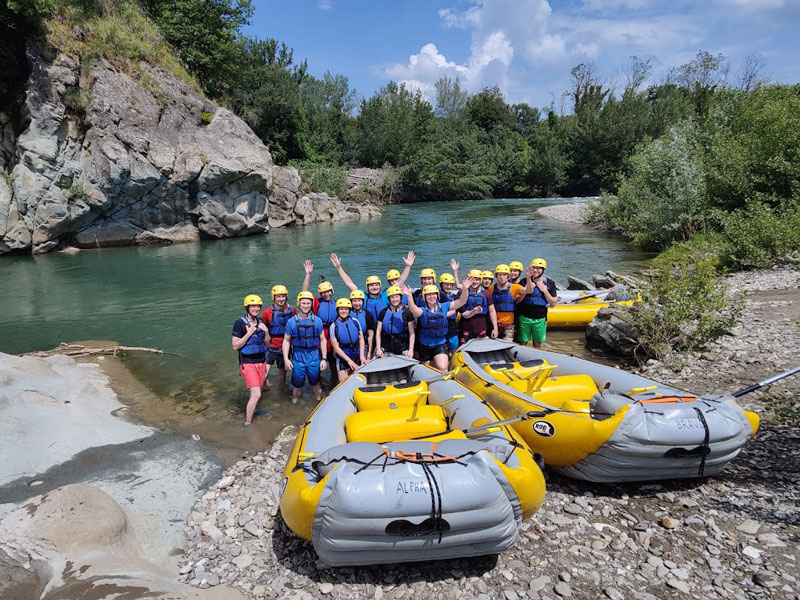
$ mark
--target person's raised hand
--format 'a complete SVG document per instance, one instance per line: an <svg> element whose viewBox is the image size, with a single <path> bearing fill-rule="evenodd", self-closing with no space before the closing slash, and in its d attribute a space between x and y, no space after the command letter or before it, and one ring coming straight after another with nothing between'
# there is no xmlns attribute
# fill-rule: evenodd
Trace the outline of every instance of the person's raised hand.
<svg viewBox="0 0 800 600"><path fill-rule="evenodd" d="M409 251L408 255L404 258L403 259L404 264L409 267L413 266L415 259L415 254L413 251Z"/></svg>
<svg viewBox="0 0 800 600"><path fill-rule="evenodd" d="M455 258L451 258L450 261L450 265L452 269L455 272L459 270L460 264Z"/></svg>
<svg viewBox="0 0 800 600"><path fill-rule="evenodd" d="M336 268L337 269L341 267L341 261L337 255L337 254L333 253L330 255L330 259L335 269Z"/></svg>
<svg viewBox="0 0 800 600"><path fill-rule="evenodd" d="M313 272L314 266L311 262L310 260L306 259L304 262L304 269L305 273L310 274Z"/></svg>

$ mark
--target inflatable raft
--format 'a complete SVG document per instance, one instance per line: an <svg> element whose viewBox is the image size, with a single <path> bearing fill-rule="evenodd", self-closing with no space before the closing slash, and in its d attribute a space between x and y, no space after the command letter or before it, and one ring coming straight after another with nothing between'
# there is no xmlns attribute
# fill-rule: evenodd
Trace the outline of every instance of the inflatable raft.
<svg viewBox="0 0 800 600"><path fill-rule="evenodd" d="M608 307L613 304L625 306L633 305L633 300L628 298L628 293L623 285L608 289L576 290L559 290L560 302L547 310L547 326L553 328L586 327L596 316L600 309Z"/></svg>
<svg viewBox="0 0 800 600"><path fill-rule="evenodd" d="M757 432L759 416L740 408L731 395L697 397L621 370L572 357L525 347L499 340L475 339L461 346L450 361L454 377L484 398L504 419L532 412L531 418L513 425L533 451L542 455L546 465L569 477L598 482L638 481L696 477L716 474L739 453L744 444Z"/></svg>
<svg viewBox="0 0 800 600"><path fill-rule="evenodd" d="M291 531L312 542L317 553L328 565L356 565L419 561L499 553L512 547L517 542L521 521L534 513L544 500L544 478L532 452L513 429L498 423L497 413L451 377L406 357L390 356L366 364L338 386L316 407L300 430L285 469L280 510Z"/></svg>

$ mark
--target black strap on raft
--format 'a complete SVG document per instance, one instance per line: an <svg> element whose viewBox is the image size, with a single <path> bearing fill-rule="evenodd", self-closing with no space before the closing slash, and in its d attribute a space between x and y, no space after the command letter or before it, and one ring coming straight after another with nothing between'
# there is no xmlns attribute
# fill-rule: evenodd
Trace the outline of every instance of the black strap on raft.
<svg viewBox="0 0 800 600"><path fill-rule="evenodd" d="M704 427L705 433L703 442L701 446L702 449L701 454L701 459L697 477L703 477L707 455L710 453L710 448L709 444L710 434L709 426L703 413L699 408L693 407Z"/></svg>

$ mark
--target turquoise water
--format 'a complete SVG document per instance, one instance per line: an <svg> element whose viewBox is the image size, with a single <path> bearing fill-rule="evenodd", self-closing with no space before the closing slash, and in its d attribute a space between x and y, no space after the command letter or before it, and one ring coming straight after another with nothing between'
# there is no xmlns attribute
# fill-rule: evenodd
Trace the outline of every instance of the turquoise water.
<svg viewBox="0 0 800 600"><path fill-rule="evenodd" d="M284 283L294 298L303 279L302 261L308 257L315 265L312 290L323 274L333 282L337 296L346 292L329 260L330 252L337 252L357 284L374 272L384 278L388 268L403 268L402 257L412 249L418 256L409 281L415 284L421 268L449 269L450 256L460 259L462 274L471 268L493 269L495 264L541 256L549 260L548 274L561 281L569 274L585 278L608 269L625 272L640 265L648 257L631 251L618 238L581 226L540 218L535 208L564 201L550 200L496 200L389 206L378 220L275 229L265 236L154 247L138 247L35 256L0 257L0 351L14 353L51 348L61 342L94 339L113 340L125 345L158 347L181 356L136 355L126 358L126 364L158 394L184 403L202 401L224 409L217 417L234 416L243 388L230 342L231 324L243 313L242 300L247 293L258 293L268 301L271 284ZM268 402L284 402L286 388L278 387L267 398Z"/></svg>

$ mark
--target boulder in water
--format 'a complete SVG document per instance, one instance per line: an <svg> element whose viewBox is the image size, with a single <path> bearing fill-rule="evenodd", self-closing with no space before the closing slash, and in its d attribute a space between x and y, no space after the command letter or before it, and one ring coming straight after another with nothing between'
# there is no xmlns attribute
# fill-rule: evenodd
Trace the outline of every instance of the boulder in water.
<svg viewBox="0 0 800 600"><path fill-rule="evenodd" d="M588 324L586 331L587 344L591 347L599 348L617 355L628 357L634 357L639 344L636 331L632 324L631 313L630 309L623 307L611 306L611 307L599 309L597 316Z"/></svg>

